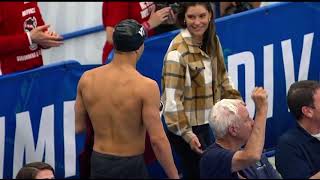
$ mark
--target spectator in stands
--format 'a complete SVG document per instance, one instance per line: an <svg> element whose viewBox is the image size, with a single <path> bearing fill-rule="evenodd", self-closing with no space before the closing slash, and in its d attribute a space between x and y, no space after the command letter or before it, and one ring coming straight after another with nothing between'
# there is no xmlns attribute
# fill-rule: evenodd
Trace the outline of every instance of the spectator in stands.
<svg viewBox="0 0 320 180"><path fill-rule="evenodd" d="M62 43L62 37L56 33L48 30L50 26L44 24L37 2L20 2L0 2L0 65L2 74L7 74L19 71L22 71L38 67L43 65L43 61L41 53L41 48L47 48L60 46Z"/></svg>
<svg viewBox="0 0 320 180"><path fill-rule="evenodd" d="M256 114L255 121L249 117L249 114L243 102L239 100L229 99L224 99L216 103L212 110L209 123L216 137L216 142L205 151L200 162L200 168L201 178L213 179L218 178L236 179L240 178L251 179L280 179L279 175L269 162L266 156L262 155L264 145L266 120L268 106L267 97L267 93L263 88L259 87L254 89L252 93L252 98L256 106Z"/></svg>
<svg viewBox="0 0 320 180"><path fill-rule="evenodd" d="M148 178L148 173L144 163L145 141L146 130L149 133L152 146L158 160L169 178L179 178L177 170L174 164L170 145L165 133L159 116L160 94L158 86L156 82L139 74L136 69L136 64L143 52L144 48L144 40L146 36L145 28L136 21L132 19L127 19L122 21L114 27L113 37L115 50L115 54L111 63L88 71L84 73L79 81L75 106L76 132L82 132L86 127L86 121L91 121L94 133L94 140L93 151L91 157L91 178Z"/></svg>
<svg viewBox="0 0 320 180"><path fill-rule="evenodd" d="M187 2L181 4L181 10L177 15L177 22L182 27L182 31L172 40L164 59L164 63L162 75L162 100L164 103L164 116L168 129L167 135L174 149L181 158L184 178L190 178L195 179L199 178L199 161L202 153L214 140L208 123L209 117L209 113L214 103L224 98L231 98L241 99L240 93L234 89L228 75L225 67L222 49L218 38L216 34L213 16L213 11L209 2Z"/></svg>
<svg viewBox="0 0 320 180"><path fill-rule="evenodd" d="M287 103L291 113L293 114L296 119L296 127L287 131L287 132L280 137L276 149L275 162L277 170L278 170L284 179L320 179L320 82L309 80L303 80L293 83L290 87L287 96Z"/></svg>
<svg viewBox="0 0 320 180"><path fill-rule="evenodd" d="M220 16L225 16L238 13L241 12L256 8L260 7L261 3L262 2L217 2L215 3L220 3L218 5L220 12Z"/></svg>
<svg viewBox="0 0 320 180"><path fill-rule="evenodd" d="M154 2L103 2L102 14L103 24L106 30L107 39L104 46L103 50L102 63L108 63L107 59L110 52L113 48L113 42L112 35L114 28L114 26L122 20L127 19L134 19L140 23L145 27L148 32L149 37L155 34L154 28L158 26L165 21L168 23L172 23L175 21L171 17L175 17L172 10L170 6L162 8L156 11L156 7Z"/></svg>
<svg viewBox="0 0 320 180"><path fill-rule="evenodd" d="M54 172L54 170L51 165L48 164L43 162L34 162L27 164L21 168L17 174L16 179L55 179Z"/></svg>

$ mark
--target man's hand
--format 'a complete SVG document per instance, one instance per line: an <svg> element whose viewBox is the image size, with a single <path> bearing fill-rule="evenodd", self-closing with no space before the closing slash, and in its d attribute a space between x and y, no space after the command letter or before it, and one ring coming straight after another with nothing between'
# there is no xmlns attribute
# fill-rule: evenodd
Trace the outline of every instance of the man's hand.
<svg viewBox="0 0 320 180"><path fill-rule="evenodd" d="M197 136L193 137L192 139L189 143L191 149L195 152L199 154L202 154L203 152L203 150L201 148L201 142L200 144L199 140Z"/></svg>
<svg viewBox="0 0 320 180"><path fill-rule="evenodd" d="M48 31L48 27L49 29L50 25L43 25L35 28L30 32L30 35L32 43L35 43L45 48L56 47L57 47L63 44L62 40L64 39L61 36L54 32Z"/></svg>
<svg viewBox="0 0 320 180"><path fill-rule="evenodd" d="M161 9L156 11L154 9L151 13L150 17L148 21L150 25L151 30L152 29L160 25L160 24L168 19L170 14L171 8L172 7L165 7Z"/></svg>
<svg viewBox="0 0 320 180"><path fill-rule="evenodd" d="M258 112L267 113L268 109L268 99L267 101L268 96L267 92L261 87L255 87L253 91L252 92L251 98L252 98L254 102L256 107L256 111Z"/></svg>

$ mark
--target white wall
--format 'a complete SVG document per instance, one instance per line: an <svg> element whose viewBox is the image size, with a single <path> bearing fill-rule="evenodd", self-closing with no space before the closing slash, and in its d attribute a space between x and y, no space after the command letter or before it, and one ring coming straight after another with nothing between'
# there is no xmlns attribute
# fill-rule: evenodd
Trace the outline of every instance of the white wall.
<svg viewBox="0 0 320 180"><path fill-rule="evenodd" d="M46 23L51 25L51 29L54 30L60 34L70 33L81 29L94 27L102 24L102 2L38 2L43 18ZM56 62L63 60L71 60L69 59L78 60L82 64L100 64L102 61L102 51L106 36L104 31L101 32L84 36L79 38L72 39L64 41L63 45L57 48L51 48L47 50L43 50L44 64L48 64Z"/></svg>

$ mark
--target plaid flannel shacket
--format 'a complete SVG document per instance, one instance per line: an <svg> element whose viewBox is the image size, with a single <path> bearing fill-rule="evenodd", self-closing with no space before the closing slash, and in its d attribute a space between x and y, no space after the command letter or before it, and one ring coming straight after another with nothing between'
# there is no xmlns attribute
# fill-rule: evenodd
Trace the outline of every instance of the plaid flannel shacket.
<svg viewBox="0 0 320 180"><path fill-rule="evenodd" d="M163 93L161 98L164 104L164 115L168 130L175 134L181 136L188 144L195 135L192 131L192 126L207 124L209 119L212 107L215 103L224 98L241 99L240 93L234 89L226 70L221 46L218 39L218 50L215 57L210 57L196 45L192 41L191 35L187 29L184 29L172 40L164 58L164 63L162 73L162 91Z"/></svg>

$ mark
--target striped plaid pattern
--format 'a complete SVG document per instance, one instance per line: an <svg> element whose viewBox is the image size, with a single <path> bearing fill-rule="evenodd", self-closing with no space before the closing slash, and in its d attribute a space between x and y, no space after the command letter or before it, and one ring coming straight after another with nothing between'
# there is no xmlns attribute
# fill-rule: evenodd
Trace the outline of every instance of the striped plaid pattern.
<svg viewBox="0 0 320 180"><path fill-rule="evenodd" d="M195 135L192 131L192 126L207 124L210 116L211 108L213 107L214 103L224 98L234 98L241 99L240 93L236 90L234 88L227 75L221 46L219 40L219 51L216 57L209 57L208 55L192 42L191 36L188 30L184 29L172 40L164 59L164 63L162 73L162 100L164 103L164 117L169 130L175 134L181 136L188 143Z"/></svg>

